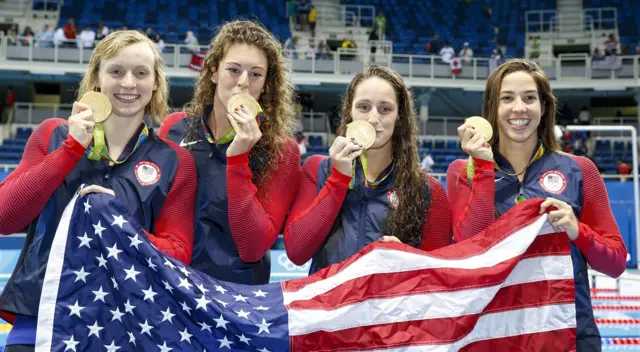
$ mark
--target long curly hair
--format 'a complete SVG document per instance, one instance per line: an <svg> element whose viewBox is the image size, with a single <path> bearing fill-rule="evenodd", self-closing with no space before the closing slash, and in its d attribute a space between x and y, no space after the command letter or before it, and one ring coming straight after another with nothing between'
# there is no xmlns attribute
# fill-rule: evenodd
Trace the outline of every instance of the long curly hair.
<svg viewBox="0 0 640 352"><path fill-rule="evenodd" d="M418 131L416 113L413 96L402 78L399 74L387 67L372 66L356 74L348 87L342 103L342 116L340 130L343 137L346 132L346 125L352 121L351 111L356 90L359 84L371 77L378 77L390 83L396 94L398 109L398 117L395 124L391 141L394 167L393 182L393 188L397 196L398 204L397 208L389 207L388 222L388 233L383 234L395 236L403 242L412 245L417 245L422 237L422 228L426 220L426 214L430 206L431 200L429 184L425 173L420 166L417 142Z"/></svg>
<svg viewBox="0 0 640 352"><path fill-rule="evenodd" d="M236 44L243 44L255 46L263 51L267 57L268 65L264 90L258 101L263 109L265 118L260 125L262 137L252 149L249 156L251 169L254 175L254 184L263 183L275 170L278 160L282 156L288 137L291 137L296 118L293 101L293 86L288 76L290 69L290 64L283 55L281 43L266 29L260 24L252 21L236 20L222 25L211 42L209 50L204 59L199 78L195 85L195 96L185 107L185 111L189 117L186 140L197 140L202 126L202 116L205 106L213 104L216 90L216 86L211 79L213 73L218 71L220 64L230 47Z"/></svg>
<svg viewBox="0 0 640 352"><path fill-rule="evenodd" d="M155 77L155 81L157 88L153 93L150 101L145 108L144 114L150 117L159 124L165 118L169 110L168 103L168 94L169 90L166 75L164 69L165 63L155 44L145 35L141 32L132 30L125 30L123 31L116 31L110 34L96 45L89 60L87 73L82 80L78 92L78 98L90 91L98 91L100 65L101 59L108 59L114 56L118 50L128 46L142 42L147 43L152 50L155 61L154 69Z"/></svg>
<svg viewBox="0 0 640 352"><path fill-rule="evenodd" d="M497 123L500 94L501 85L504 77L514 72L523 71L531 75L537 86L538 93L544 108L544 113L540 120L540 124L537 129L538 135L546 151L560 151L560 145L555 137L554 128L556 121L556 112L557 100L552 91L549 80L544 72L539 65L532 61L525 59L511 59L497 67L488 78L484 94L483 115L490 123L493 129L493 136L489 143L496 152L499 136Z"/></svg>

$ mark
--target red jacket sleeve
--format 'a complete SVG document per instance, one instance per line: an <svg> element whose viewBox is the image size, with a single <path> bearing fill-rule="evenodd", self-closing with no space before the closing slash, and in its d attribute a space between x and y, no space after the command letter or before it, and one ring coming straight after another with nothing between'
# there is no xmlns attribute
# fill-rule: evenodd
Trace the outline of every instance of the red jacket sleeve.
<svg viewBox="0 0 640 352"><path fill-rule="evenodd" d="M613 277L618 277L625 271L627 251L616 222L611 210L605 185L595 165L588 158L571 156L580 165L583 175L583 202L578 225L579 231L578 238L573 242L586 257L588 263L593 269Z"/></svg>
<svg viewBox="0 0 640 352"><path fill-rule="evenodd" d="M188 151L169 141L164 141L175 150L178 156L178 167L172 184L155 224L156 234L145 232L156 248L168 255L188 265L191 261L193 246L195 217L194 212L197 182L196 164Z"/></svg>
<svg viewBox="0 0 640 352"><path fill-rule="evenodd" d="M287 213L295 197L298 188L300 169L300 156L299 149L293 140L289 139L277 166L260 191L252 182L253 175L249 167L249 152L227 158L227 187L230 230L242 261L250 263L259 261L275 242L280 233Z"/></svg>
<svg viewBox="0 0 640 352"><path fill-rule="evenodd" d="M157 135L162 138L167 138L167 136L169 132L176 122L180 121L181 120L187 116L186 113L182 112L175 112L170 114L163 120L159 129Z"/></svg>
<svg viewBox="0 0 640 352"><path fill-rule="evenodd" d="M300 186L285 227L284 236L284 241L287 254L290 260L297 265L303 265L315 255L325 241L341 209L344 200L348 192L351 175L344 175L334 168L320 192L317 191L317 178L319 165L327 157L319 156L310 156L302 167Z"/></svg>
<svg viewBox="0 0 640 352"><path fill-rule="evenodd" d="M17 169L8 176L0 185L0 234L12 234L22 229L37 218L57 188L61 186L64 180L82 157L86 148L69 135L61 147L48 154L50 136L57 127L67 123L65 119L47 119L40 124L30 137L26 145L22 159Z"/></svg>
<svg viewBox="0 0 640 352"><path fill-rule="evenodd" d="M457 159L449 167L447 173L447 193L451 204L453 233L456 241L459 242L471 237L481 232L491 225L494 221L495 178L493 162L480 159L473 159L476 165L475 173L470 186L467 177L467 160Z"/></svg>
<svg viewBox="0 0 640 352"><path fill-rule="evenodd" d="M427 218L423 228L423 235L421 243L421 249L427 251L434 250L452 244L452 235L451 220L452 214L449 202L443 186L439 181L432 177L428 176L431 194L431 203L427 214Z"/></svg>

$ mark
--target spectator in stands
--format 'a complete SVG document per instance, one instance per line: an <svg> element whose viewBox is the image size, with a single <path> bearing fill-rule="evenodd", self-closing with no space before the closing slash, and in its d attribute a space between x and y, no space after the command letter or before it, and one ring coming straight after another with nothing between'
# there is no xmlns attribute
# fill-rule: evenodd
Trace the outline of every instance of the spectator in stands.
<svg viewBox="0 0 640 352"><path fill-rule="evenodd" d="M304 30L308 22L308 19L310 11L310 7L311 3L306 0L301 0L299 7L298 6L299 16L300 20L301 30Z"/></svg>
<svg viewBox="0 0 640 352"><path fill-rule="evenodd" d="M312 4L310 6L310 10L308 19L309 29L310 27L311 37L314 38L315 36L315 32L317 16L317 11L316 7Z"/></svg>
<svg viewBox="0 0 640 352"><path fill-rule="evenodd" d="M459 159L450 164L447 174L448 195L452 205L454 234L457 242L476 236L495 222L497 218L517 205L522 208L533 207L532 212L549 215L546 220L554 231L568 237L572 246L573 284L575 288L575 307L577 319L576 351L600 351L601 339L595 322L590 296L588 265L592 268L614 278L618 277L625 271L627 251L609 204L604 182L595 166L586 158L561 153L553 132L556 100L547 77L537 63L522 59L512 59L499 66L488 78L484 95L483 115L493 127L493 137L488 142L483 135L465 123L457 129L461 139L461 146L471 157L470 161ZM534 199L546 199L541 202Z"/></svg>
<svg viewBox="0 0 640 352"><path fill-rule="evenodd" d="M78 95L98 90L107 96L112 106L111 115L103 124L104 136L109 145L96 145L93 135L95 126L93 112L89 106L75 102L69 119L51 118L42 122L29 138L20 164L0 185L0 234L12 234L29 225L23 250L10 281L6 285L0 297L0 317L12 323L13 327L7 338L6 352L34 351L42 286L52 241L67 205L71 201L82 184L87 185L78 193L87 208L93 204L92 212L99 209L90 193L106 193L104 200L119 206L133 218L141 229L140 236L146 236L159 251L189 265L193 248L195 181L197 175L194 161L187 151L158 137L143 122L147 116L159 123L167 112L168 86L161 59L152 42L140 32L118 32L100 42L92 53L87 71L80 85ZM149 176L146 183L136 177L139 173Z"/></svg>
<svg viewBox="0 0 640 352"><path fill-rule="evenodd" d="M153 31L151 27L148 27L145 32L145 35L149 38L153 40L154 40L155 36L154 37Z"/></svg>
<svg viewBox="0 0 640 352"><path fill-rule="evenodd" d="M421 167L424 171L428 173L432 170L435 163L428 150L424 152L422 156Z"/></svg>
<svg viewBox="0 0 640 352"><path fill-rule="evenodd" d="M157 33L156 32L154 41L160 53L163 53L166 45L160 33Z"/></svg>
<svg viewBox="0 0 640 352"><path fill-rule="evenodd" d="M110 29L106 26L105 26L103 21L100 21L96 32L96 40L98 40L98 41L103 39L110 33Z"/></svg>
<svg viewBox="0 0 640 352"><path fill-rule="evenodd" d="M617 165L618 173L621 175L630 175L632 167L622 159L618 159L617 161ZM621 176L620 179L621 182L626 182L629 178L629 176Z"/></svg>
<svg viewBox="0 0 640 352"><path fill-rule="evenodd" d="M634 54L636 55L640 55L640 41L636 44L635 49L635 50Z"/></svg>
<svg viewBox="0 0 640 352"><path fill-rule="evenodd" d="M66 40L75 40L76 38L77 28L76 30L75 22L73 18L70 18L67 23L63 28Z"/></svg>
<svg viewBox="0 0 640 352"><path fill-rule="evenodd" d="M439 55L441 48L441 43L438 34L434 34L433 38L432 39L425 47L425 51L429 54L434 54Z"/></svg>
<svg viewBox="0 0 640 352"><path fill-rule="evenodd" d="M539 37L537 35L536 37L532 36L529 38L533 41L533 45L532 52L530 56L531 59L536 59L540 57L541 52L540 50L541 46L541 42Z"/></svg>
<svg viewBox="0 0 640 352"><path fill-rule="evenodd" d="M60 26L54 33L53 41L55 46L62 47L66 46L66 37L64 33L64 29Z"/></svg>
<svg viewBox="0 0 640 352"><path fill-rule="evenodd" d="M328 156L310 156L302 167L301 184L284 229L284 239L287 255L294 264L301 265L312 259L310 273L347 259L372 242L401 242L427 251L451 245L452 240L449 203L441 183L421 170L416 142L418 131L413 97L401 76L387 67L371 66L356 75L347 88L342 109L342 133L331 145ZM364 148L354 139L345 138L345 126L353 121L367 121L375 127L376 135L373 145L364 154Z"/></svg>
<svg viewBox="0 0 640 352"><path fill-rule="evenodd" d="M21 45L26 46L27 46L31 45L33 40L35 39L35 35L33 31L30 26L26 26L21 36L22 37L20 41Z"/></svg>
<svg viewBox="0 0 640 352"><path fill-rule="evenodd" d="M2 114L2 118L0 122L4 124L9 122L12 120L14 112L14 105L16 100L14 91L12 86L9 86L7 92L7 93L4 104L4 108Z"/></svg>
<svg viewBox="0 0 640 352"><path fill-rule="evenodd" d="M468 42L465 42L462 49L461 49L459 53L459 57L461 58L463 64L470 64L472 60L473 56L473 51L470 47Z"/></svg>
<svg viewBox="0 0 640 352"><path fill-rule="evenodd" d="M321 40L316 50L317 58L318 59L331 59L331 55L330 50L323 40Z"/></svg>
<svg viewBox="0 0 640 352"><path fill-rule="evenodd" d="M356 45L354 41L350 39L344 38L341 45L341 48L346 49L357 49ZM349 53L352 50L347 50L348 54L343 54L341 58L341 59L348 60L352 60L356 57L354 53Z"/></svg>
<svg viewBox="0 0 640 352"><path fill-rule="evenodd" d="M296 0L291 0L287 2L287 16L289 20L289 25L293 25L296 30L299 30L299 14L297 2Z"/></svg>
<svg viewBox="0 0 640 352"><path fill-rule="evenodd" d="M604 60L605 57L604 56L600 51L601 50L597 47L595 47L592 56L592 61L599 61Z"/></svg>
<svg viewBox="0 0 640 352"><path fill-rule="evenodd" d="M583 106L579 113L578 118L578 122L582 125L591 125L592 115L588 107L584 106Z"/></svg>
<svg viewBox="0 0 640 352"><path fill-rule="evenodd" d="M253 285L269 283L270 274L269 248L275 243L298 188L300 162L299 149L293 137L292 131L296 117L293 107L293 88L289 75L289 66L283 55L280 44L273 34L256 22L235 20L224 24L213 39L205 56L193 99L185 107L185 113L174 113L165 120L159 130L159 135L187 147L195 158L200 177L197 204L196 240L192 267L221 280ZM227 111L227 104L230 98L240 92L250 94L264 110L257 116L252 116L245 107Z"/></svg>
<svg viewBox="0 0 640 352"><path fill-rule="evenodd" d="M613 33L611 33L608 37L606 41L604 42L605 48L605 56L617 55L617 44L618 44Z"/></svg>
<svg viewBox="0 0 640 352"><path fill-rule="evenodd" d="M39 32L38 32L37 36L38 44L37 42L38 47L44 48L49 47L53 47L53 38L54 34L52 30L50 28L48 24L45 24Z"/></svg>
<svg viewBox="0 0 640 352"><path fill-rule="evenodd" d="M299 149L301 160L303 161L306 159L307 155L307 151L308 141L307 139L301 131L299 131L295 133L295 137L297 145Z"/></svg>
<svg viewBox="0 0 640 352"><path fill-rule="evenodd" d="M378 32L378 36L381 40L385 40L386 32L387 21L385 16L384 16L383 12L379 11L375 19L375 25L376 29Z"/></svg>
<svg viewBox="0 0 640 352"><path fill-rule="evenodd" d="M187 48L190 52L195 52L198 50L199 44L198 39L197 39L192 31L187 31L186 36L184 42L186 44Z"/></svg>
<svg viewBox="0 0 640 352"><path fill-rule="evenodd" d="M283 46L286 55L290 57L292 59L297 59L297 45L298 37L296 36L292 36L286 40Z"/></svg>
<svg viewBox="0 0 640 352"><path fill-rule="evenodd" d="M444 43L444 47L440 50L439 54L441 58L441 61L447 64L451 63L452 57L456 55L454 50L450 45L449 41L445 41Z"/></svg>
<svg viewBox="0 0 640 352"><path fill-rule="evenodd" d="M81 32L77 42L78 48L82 47L83 48L93 48L96 37L96 33L87 25Z"/></svg>
<svg viewBox="0 0 640 352"><path fill-rule="evenodd" d="M311 40L309 40L307 45L304 50L304 53L305 59L310 60L314 59L316 52L315 48L314 47L314 42Z"/></svg>
<svg viewBox="0 0 640 352"><path fill-rule="evenodd" d="M19 35L18 24L14 24L8 29L7 34L8 45L17 45L18 43L17 38Z"/></svg>

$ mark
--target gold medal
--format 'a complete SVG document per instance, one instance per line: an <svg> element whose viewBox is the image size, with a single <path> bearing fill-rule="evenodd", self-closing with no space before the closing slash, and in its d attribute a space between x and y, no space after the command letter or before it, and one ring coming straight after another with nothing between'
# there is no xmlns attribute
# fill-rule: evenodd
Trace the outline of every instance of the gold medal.
<svg viewBox="0 0 640 352"><path fill-rule="evenodd" d="M247 107L250 110L251 116L257 116L261 110L259 103L250 95L246 93L240 93L235 95L234 95L229 99L227 107L227 111L233 111L241 106Z"/></svg>
<svg viewBox="0 0 640 352"><path fill-rule="evenodd" d="M79 101L79 102L89 106L93 111L94 123L101 123L107 120L111 114L112 108L109 98L105 95L101 93L92 91L84 94Z"/></svg>
<svg viewBox="0 0 640 352"><path fill-rule="evenodd" d="M374 144L376 136L376 132L374 127L368 122L364 120L359 120L351 122L347 125L346 138L349 139L354 138L356 142L362 145L364 149L368 149Z"/></svg>
<svg viewBox="0 0 640 352"><path fill-rule="evenodd" d="M482 117L478 116L473 116L465 120L471 126L475 128L475 130L481 133L485 136L486 140L488 141L492 138L493 134L493 130L491 124L487 120Z"/></svg>

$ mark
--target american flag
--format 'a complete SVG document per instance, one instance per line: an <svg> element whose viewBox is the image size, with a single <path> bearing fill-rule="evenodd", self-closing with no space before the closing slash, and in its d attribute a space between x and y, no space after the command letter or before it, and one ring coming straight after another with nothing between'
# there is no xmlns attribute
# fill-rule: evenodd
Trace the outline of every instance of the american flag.
<svg viewBox="0 0 640 352"><path fill-rule="evenodd" d="M573 277L568 238L563 234L554 234L544 215L538 215L539 200L523 202L479 236L427 254L399 243L375 243L347 260L305 278L259 286L240 285L219 281L188 267L156 250L117 198L101 194L74 198L65 210L51 249L39 311L36 351L272 351L508 351L575 351L575 319Z"/></svg>

